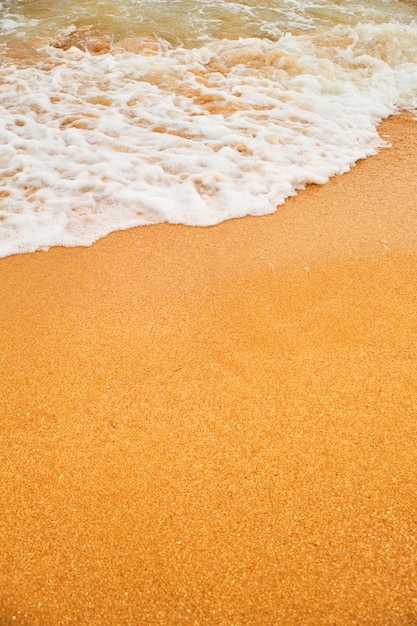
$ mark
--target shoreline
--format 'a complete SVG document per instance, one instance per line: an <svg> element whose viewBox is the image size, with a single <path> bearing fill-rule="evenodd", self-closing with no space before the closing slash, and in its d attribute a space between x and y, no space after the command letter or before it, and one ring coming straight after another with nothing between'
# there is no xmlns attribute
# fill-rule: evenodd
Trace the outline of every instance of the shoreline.
<svg viewBox="0 0 417 626"><path fill-rule="evenodd" d="M322 186L311 186L267 217L249 217L206 228L160 225L113 233L88 248L59 248L0 259L0 280L4 297L0 305L0 406L4 421L0 451L3 469L0 576L0 623L34 626L137 624L417 624L417 524L416 419L417 325L415 288L417 272L417 124L408 113L385 120L379 130L393 146L359 163L351 171Z"/></svg>

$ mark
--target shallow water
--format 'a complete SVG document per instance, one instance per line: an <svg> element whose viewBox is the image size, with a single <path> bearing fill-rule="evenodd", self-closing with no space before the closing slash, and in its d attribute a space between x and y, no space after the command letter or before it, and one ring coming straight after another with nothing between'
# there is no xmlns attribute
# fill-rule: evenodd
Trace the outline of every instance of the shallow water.
<svg viewBox="0 0 417 626"><path fill-rule="evenodd" d="M233 217L271 212L290 195L312 182L323 184L332 176L346 171L359 159L376 152L383 144L375 129L380 120L394 112L417 108L417 9L414 2L277 2L272 0L239 2L136 0L64 3L13 1L1 2L0 129L0 256L58 245L88 245L113 230L162 221L208 226Z"/></svg>
<svg viewBox="0 0 417 626"><path fill-rule="evenodd" d="M267 37L275 39L289 31L328 28L341 24L352 26L362 22L379 24L389 21L408 22L416 17L417 11L413 0L400 2L389 0L363 2L357 0L341 2L326 0L303 2L296 0L279 1L275 0L247 0L243 2L228 0L122 0L89 0L81 3L77 0L67 0L64 4L43 0L4 0L0 4L2 8L3 35L12 34L25 37L38 36L52 38L60 31L73 25L79 28L90 27L117 40L121 37L136 37L150 34L176 45L194 46L210 40L233 37Z"/></svg>

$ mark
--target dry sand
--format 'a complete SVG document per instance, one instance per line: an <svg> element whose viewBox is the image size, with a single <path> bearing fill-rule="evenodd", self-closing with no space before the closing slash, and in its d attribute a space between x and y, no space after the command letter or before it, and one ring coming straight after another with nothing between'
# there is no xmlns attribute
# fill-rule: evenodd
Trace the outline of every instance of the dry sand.
<svg viewBox="0 0 417 626"><path fill-rule="evenodd" d="M90 248L61 249L0 260L1 468L0 624L34 626L215 625L396 624L417 625L417 294L417 124L405 115L386 121L380 129L394 145L323 187L311 187L270 216L237 220L207 229L162 225L113 234Z"/></svg>

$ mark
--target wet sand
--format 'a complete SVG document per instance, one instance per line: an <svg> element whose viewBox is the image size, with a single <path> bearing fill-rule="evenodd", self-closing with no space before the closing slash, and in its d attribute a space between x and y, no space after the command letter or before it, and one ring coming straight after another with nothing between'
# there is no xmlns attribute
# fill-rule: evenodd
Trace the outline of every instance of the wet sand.
<svg viewBox="0 0 417 626"><path fill-rule="evenodd" d="M269 217L239 219L207 229L160 225L114 234L88 248L54 250L0 259L0 406L1 410L0 625L57 626L194 625L417 624L417 160L417 124L406 115L387 120L379 130L394 144L323 187L311 187Z"/></svg>

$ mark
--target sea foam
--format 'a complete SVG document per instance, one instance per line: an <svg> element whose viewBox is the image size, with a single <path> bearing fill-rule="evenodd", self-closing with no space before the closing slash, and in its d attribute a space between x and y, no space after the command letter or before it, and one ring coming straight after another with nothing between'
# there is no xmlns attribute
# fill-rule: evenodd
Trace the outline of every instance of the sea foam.
<svg viewBox="0 0 417 626"><path fill-rule="evenodd" d="M5 59L0 69L0 256L63 245L88 245L111 231L160 222L205 226L233 218L271 213L287 198L310 183L323 184L333 175L345 172L359 159L375 153L384 144L375 129L382 119L401 109L417 108L417 26L396 24L358 25L296 35L286 34L275 42L256 38L212 41L198 48L173 47L162 41L145 41L116 46L102 55L71 47L66 50L46 45L33 65Z"/></svg>

